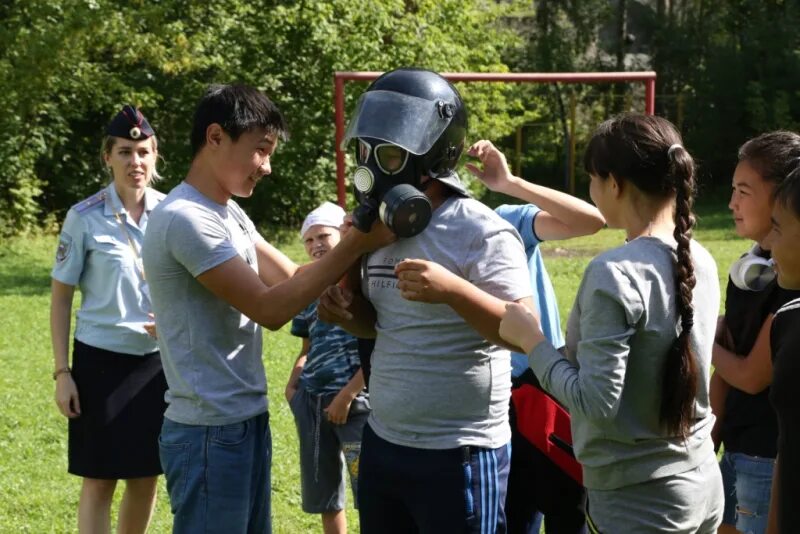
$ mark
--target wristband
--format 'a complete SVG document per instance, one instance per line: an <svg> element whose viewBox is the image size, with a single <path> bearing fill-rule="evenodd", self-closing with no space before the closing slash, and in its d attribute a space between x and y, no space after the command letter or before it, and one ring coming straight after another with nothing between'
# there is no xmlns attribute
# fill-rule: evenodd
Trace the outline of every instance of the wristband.
<svg viewBox="0 0 800 534"><path fill-rule="evenodd" d="M70 367L65 367L55 370L52 376L55 381L57 379L59 375L66 373L71 373L71 371Z"/></svg>

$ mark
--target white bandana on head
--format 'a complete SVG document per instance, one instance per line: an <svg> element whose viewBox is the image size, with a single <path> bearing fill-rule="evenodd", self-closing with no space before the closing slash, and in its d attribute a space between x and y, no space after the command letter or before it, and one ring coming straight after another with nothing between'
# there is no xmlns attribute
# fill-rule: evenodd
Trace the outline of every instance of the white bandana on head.
<svg viewBox="0 0 800 534"><path fill-rule="evenodd" d="M302 225L300 235L304 236L308 229L315 225L319 225L331 227L338 229L343 222L345 215L345 211L339 206L330 202L325 202L309 213Z"/></svg>

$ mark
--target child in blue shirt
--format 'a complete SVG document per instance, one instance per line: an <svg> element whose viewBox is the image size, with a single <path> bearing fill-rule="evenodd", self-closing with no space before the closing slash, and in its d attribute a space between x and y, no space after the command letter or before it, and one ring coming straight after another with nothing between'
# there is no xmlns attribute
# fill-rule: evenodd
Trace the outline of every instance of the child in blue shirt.
<svg viewBox="0 0 800 534"><path fill-rule="evenodd" d="M585 490L574 476L581 471L574 457L567 457L548 439L552 429L542 424L542 413L554 417L551 402L544 396L524 354L512 352L512 399L509 416L512 433L512 456L506 500L508 534L539 533L542 515L546 516L546 531L550 534L579 534L585 529L584 507ZM545 266L539 246L544 240L563 239L594 234L604 226L604 219L597 208L573 196L520 179L510 172L504 154L489 141L483 139L470 147L469 155L479 158L481 165L467 164L467 169L490 189L523 200L526 204L498 206L495 211L518 231L522 239L528 264L533 303L539 315L542 331L554 347L562 347L565 343L561 328L556 296ZM533 430L542 440L529 433Z"/></svg>
<svg viewBox="0 0 800 534"><path fill-rule="evenodd" d="M355 501L357 494L358 465L363 427L369 415L369 402L364 390L364 378L361 370L356 338L336 325L320 321L317 316L317 303L313 302L292 320L291 334L302 338L302 348L293 368L285 392L296 422L300 445L302 507L305 512L321 514L324 532L346 532L344 467L342 455L349 473ZM303 224L301 233L306 252L312 261L319 259L338 243L345 213L339 206L326 202L308 214Z"/></svg>

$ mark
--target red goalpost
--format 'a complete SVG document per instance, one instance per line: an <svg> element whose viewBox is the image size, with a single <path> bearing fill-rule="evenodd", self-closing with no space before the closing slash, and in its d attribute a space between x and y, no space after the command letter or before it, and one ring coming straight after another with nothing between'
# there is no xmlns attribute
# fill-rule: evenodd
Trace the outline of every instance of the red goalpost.
<svg viewBox="0 0 800 534"><path fill-rule="evenodd" d="M654 114L656 73L650 70L642 72L605 72L583 73L441 73L443 77L453 82L489 82L522 83L598 83L621 82L639 82L645 84L645 113ZM382 74L381 72L370 72L362 71L348 72L336 71L334 75L335 137L337 199L340 206L345 206L346 199L345 176L345 154L340 145L344 135L345 126L344 103L344 90L346 81L372 81Z"/></svg>

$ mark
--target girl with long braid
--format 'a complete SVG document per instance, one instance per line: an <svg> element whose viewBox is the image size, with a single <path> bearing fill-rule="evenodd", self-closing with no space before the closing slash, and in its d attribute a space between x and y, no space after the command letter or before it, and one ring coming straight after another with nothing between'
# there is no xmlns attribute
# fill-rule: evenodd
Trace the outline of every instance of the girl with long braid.
<svg viewBox="0 0 800 534"><path fill-rule="evenodd" d="M710 434L714 421L709 404L710 363L719 306L719 285L714 258L692 238L695 178L693 161L674 126L667 119L630 113L605 122L595 131L586 151L584 165L591 177L590 194L609 226L626 230L626 244L598 255L586 268L567 327L566 355L562 355L543 337L537 316L525 308L509 304L500 326L500 336L528 352L530 365L543 386L571 412L574 452L583 466L583 479L588 491L588 521L591 532L635 532L714 533L720 522L723 508L722 482Z"/></svg>

